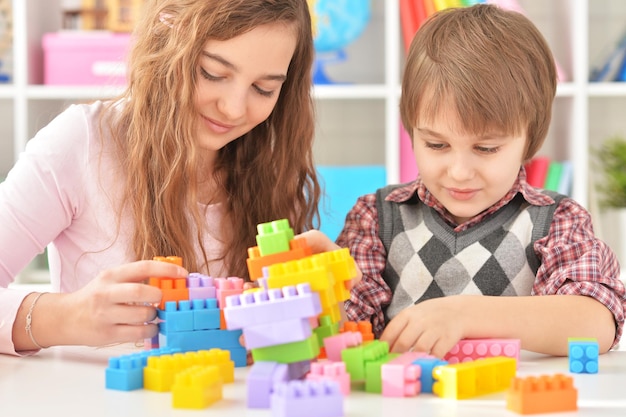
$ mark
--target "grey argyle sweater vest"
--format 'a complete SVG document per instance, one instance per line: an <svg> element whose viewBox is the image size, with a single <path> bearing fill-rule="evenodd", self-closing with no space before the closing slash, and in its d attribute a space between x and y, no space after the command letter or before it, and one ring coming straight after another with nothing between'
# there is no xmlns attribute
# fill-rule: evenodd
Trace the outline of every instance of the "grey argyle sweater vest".
<svg viewBox="0 0 626 417"><path fill-rule="evenodd" d="M377 205L379 221L379 235L387 252L387 262L382 276L393 292L392 301L384 311L386 323L408 306L433 298L461 294L470 294L498 296L530 295L540 262L533 249L533 243L548 234L554 211L563 196L552 192L542 191L555 199L556 203L548 206L533 206L526 202L520 193L508 204L478 224L460 233L454 232L452 227L445 222L435 210L427 206L415 195L405 203L385 202L385 197L393 190L403 185L391 185L377 191Z"/></svg>

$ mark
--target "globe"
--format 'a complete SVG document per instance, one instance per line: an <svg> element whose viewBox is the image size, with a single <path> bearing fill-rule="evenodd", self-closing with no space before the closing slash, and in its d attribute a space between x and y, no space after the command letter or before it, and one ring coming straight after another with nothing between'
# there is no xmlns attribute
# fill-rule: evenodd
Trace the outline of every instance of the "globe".
<svg viewBox="0 0 626 417"><path fill-rule="evenodd" d="M314 44L317 54L314 72L314 83L319 84L334 83L325 75L324 68L325 63L332 61L342 61L346 59L345 47L352 43L361 35L371 19L371 0L307 0L311 11L314 33ZM330 53L332 57L322 57L322 54Z"/></svg>

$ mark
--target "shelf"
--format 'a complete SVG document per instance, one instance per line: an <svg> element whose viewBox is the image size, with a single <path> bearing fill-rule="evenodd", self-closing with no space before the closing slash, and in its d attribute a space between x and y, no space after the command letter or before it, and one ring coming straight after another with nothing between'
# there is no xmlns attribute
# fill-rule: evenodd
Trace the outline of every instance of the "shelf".
<svg viewBox="0 0 626 417"><path fill-rule="evenodd" d="M16 96L15 88L13 85L9 84L0 84L0 99L12 99Z"/></svg>
<svg viewBox="0 0 626 417"><path fill-rule="evenodd" d="M590 83L587 88L589 97L622 97L626 98L626 82L609 82L607 83Z"/></svg>

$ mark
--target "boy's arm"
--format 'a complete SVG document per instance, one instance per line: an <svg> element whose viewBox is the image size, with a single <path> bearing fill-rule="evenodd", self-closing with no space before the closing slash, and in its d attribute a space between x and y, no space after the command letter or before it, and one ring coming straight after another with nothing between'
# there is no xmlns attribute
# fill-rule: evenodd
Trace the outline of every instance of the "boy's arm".
<svg viewBox="0 0 626 417"><path fill-rule="evenodd" d="M618 343L623 331L626 305L626 291L620 277L620 270L616 255L608 246L594 235L591 217L587 211L572 199L566 198L561 201L554 214L549 234L535 243L535 250L541 260L536 279L532 289L532 295L581 295L594 300L612 314L615 327L613 346ZM575 302L582 302L578 298Z"/></svg>
<svg viewBox="0 0 626 417"><path fill-rule="evenodd" d="M431 299L405 309L390 322L380 339L389 342L392 351L399 352L410 350L428 352L442 358L459 340L467 338L511 338L520 339L523 349L551 355L564 356L568 354L568 337L592 337L598 340L600 351L605 352L610 349L616 334L616 325L612 313L602 304L591 297L566 295L530 296L498 296L458 295Z"/></svg>

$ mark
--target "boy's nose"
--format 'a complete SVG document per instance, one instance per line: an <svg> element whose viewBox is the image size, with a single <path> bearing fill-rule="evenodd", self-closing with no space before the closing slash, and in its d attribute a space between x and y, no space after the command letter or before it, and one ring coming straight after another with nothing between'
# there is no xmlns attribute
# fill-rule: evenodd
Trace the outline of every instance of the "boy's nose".
<svg viewBox="0 0 626 417"><path fill-rule="evenodd" d="M449 164L448 169L448 175L453 179L460 182L468 180L472 178L474 174L474 169L472 163L469 159L458 155L453 157Z"/></svg>

